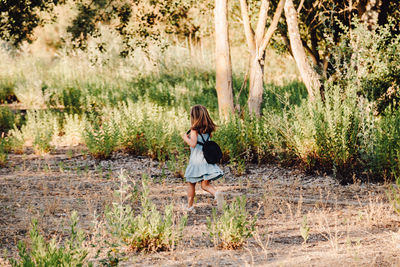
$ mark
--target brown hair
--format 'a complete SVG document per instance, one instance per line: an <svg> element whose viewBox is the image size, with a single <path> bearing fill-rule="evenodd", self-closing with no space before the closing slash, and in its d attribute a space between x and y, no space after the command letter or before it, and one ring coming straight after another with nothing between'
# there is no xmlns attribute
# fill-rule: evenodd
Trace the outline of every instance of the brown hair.
<svg viewBox="0 0 400 267"><path fill-rule="evenodd" d="M216 130L216 126L212 120L207 110L204 106L200 105L196 105L192 107L190 117L191 115L191 130L195 130L199 133L206 133L210 134L214 131Z"/></svg>

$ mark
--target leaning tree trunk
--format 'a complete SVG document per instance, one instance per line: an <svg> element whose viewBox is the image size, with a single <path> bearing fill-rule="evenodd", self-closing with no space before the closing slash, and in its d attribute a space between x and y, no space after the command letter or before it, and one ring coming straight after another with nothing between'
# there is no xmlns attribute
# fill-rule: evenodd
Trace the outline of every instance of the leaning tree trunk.
<svg viewBox="0 0 400 267"><path fill-rule="evenodd" d="M300 36L298 22L297 17L297 13L293 5L293 0L286 0L284 8L287 23L290 42L292 53L298 67L300 74L308 92L310 100L313 101L315 100L315 92L319 91L321 85L318 74L314 70L308 61Z"/></svg>
<svg viewBox="0 0 400 267"><path fill-rule="evenodd" d="M255 114L256 116L260 116L261 106L263 97L264 87L264 69L265 51L264 54L260 59L256 53L252 53L251 57L250 66L249 90L248 105L249 110L251 114Z"/></svg>
<svg viewBox="0 0 400 267"><path fill-rule="evenodd" d="M232 74L230 52L228 32L227 9L227 0L215 0L215 23L216 45L216 87L220 117L226 120L229 118L230 113L233 113L234 109L233 97L232 88Z"/></svg>

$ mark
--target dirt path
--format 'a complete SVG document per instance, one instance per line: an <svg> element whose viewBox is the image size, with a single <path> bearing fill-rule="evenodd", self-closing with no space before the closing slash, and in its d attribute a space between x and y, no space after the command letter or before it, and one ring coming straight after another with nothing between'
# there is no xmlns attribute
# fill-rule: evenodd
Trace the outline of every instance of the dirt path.
<svg viewBox="0 0 400 267"><path fill-rule="evenodd" d="M224 166L225 177L216 182L216 186L225 192L228 203L237 195L247 195L247 210L258 217L257 231L244 248L237 251L223 251L215 249L209 238L205 223L215 205L211 197L197 187L196 213L190 215L184 233L184 238L175 251L149 254L129 254L121 266L150 266L154 265L169 266L243 266L247 265L294 266L333 266L339 263L351 266L397 266L400 258L400 218L392 209L385 197L386 187L382 185L358 185L340 186L333 178L325 176L315 177L307 176L296 170L284 169L274 165L248 166L248 174L238 177L231 174L229 167ZM118 188L118 173L123 168L134 181L139 181L145 172L151 177L151 198L160 209L167 203L174 202L178 214L182 214L185 201L185 187L181 178L175 177L159 163L149 159L119 154L110 160L97 162L76 151L59 150L56 154L43 157L32 155L10 155L9 167L0 169L0 249L16 255L16 241L25 239L29 230L29 225L32 218L38 218L40 227L47 238L64 235L68 226L68 218L72 210L77 210L80 217L80 227L88 231L96 213L101 219L105 206L111 203L113 190ZM310 227L310 237L304 245L299 228L303 221L304 214Z"/></svg>

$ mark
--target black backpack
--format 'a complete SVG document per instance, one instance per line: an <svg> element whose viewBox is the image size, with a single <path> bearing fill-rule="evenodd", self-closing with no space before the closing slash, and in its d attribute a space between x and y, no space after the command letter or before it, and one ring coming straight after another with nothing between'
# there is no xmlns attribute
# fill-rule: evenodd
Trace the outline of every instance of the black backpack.
<svg viewBox="0 0 400 267"><path fill-rule="evenodd" d="M203 141L203 144L202 142L198 142L196 143L203 146L203 151L204 157L209 164L215 164L220 162L222 158L222 152L219 146L216 142L209 140L210 136L208 136L207 140L204 140L204 139L201 133L200 135Z"/></svg>

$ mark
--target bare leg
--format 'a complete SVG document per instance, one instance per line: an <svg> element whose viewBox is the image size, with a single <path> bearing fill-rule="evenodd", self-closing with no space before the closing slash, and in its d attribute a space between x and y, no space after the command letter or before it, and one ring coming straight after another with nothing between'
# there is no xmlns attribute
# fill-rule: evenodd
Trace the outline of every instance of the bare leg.
<svg viewBox="0 0 400 267"><path fill-rule="evenodd" d="M217 205L219 210L221 210L223 209L224 201L224 197L222 192L216 191L216 190L210 183L210 181L204 180L201 183L201 185L202 189L208 192L214 196L217 201Z"/></svg>
<svg viewBox="0 0 400 267"><path fill-rule="evenodd" d="M189 208L193 206L194 197L195 195L195 185L197 184L193 183L189 183L188 181L187 186L187 190L188 206Z"/></svg>
<svg viewBox="0 0 400 267"><path fill-rule="evenodd" d="M206 191L213 195L214 196L215 196L216 190L210 183L211 182L207 180L203 180L201 183L201 188Z"/></svg>

